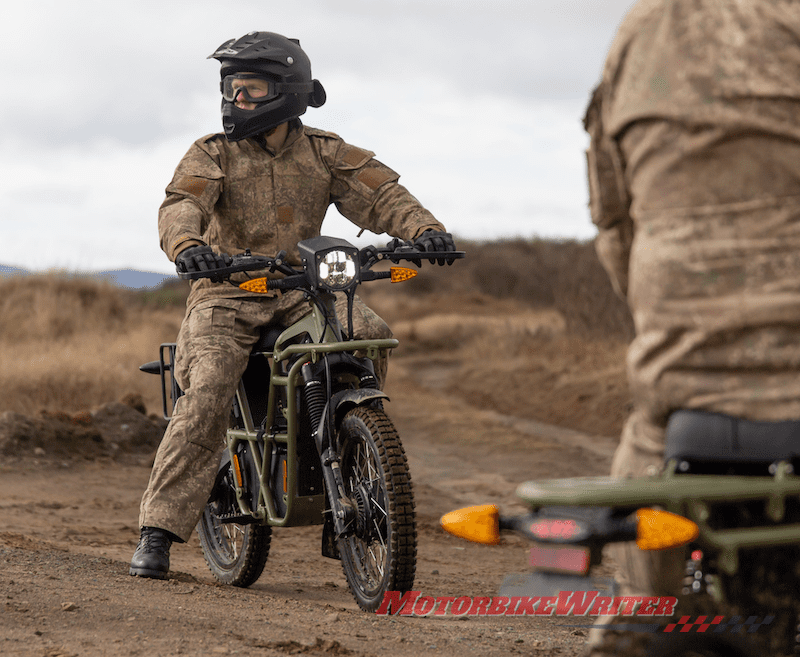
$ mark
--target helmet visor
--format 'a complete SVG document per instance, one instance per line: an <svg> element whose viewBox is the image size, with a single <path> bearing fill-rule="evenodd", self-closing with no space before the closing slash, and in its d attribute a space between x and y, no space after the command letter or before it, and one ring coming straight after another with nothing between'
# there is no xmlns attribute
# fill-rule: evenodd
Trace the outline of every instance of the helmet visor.
<svg viewBox="0 0 800 657"><path fill-rule="evenodd" d="M224 99L229 102L235 102L238 98L243 101L251 103L265 102L274 98L278 95L276 85L273 81L267 79L253 74L236 74L227 76L221 80L221 90Z"/></svg>

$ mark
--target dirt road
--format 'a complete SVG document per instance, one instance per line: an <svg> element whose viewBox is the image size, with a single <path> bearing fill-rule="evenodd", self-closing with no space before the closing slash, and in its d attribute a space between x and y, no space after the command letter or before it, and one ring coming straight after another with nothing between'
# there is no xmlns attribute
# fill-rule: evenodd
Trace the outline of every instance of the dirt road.
<svg viewBox="0 0 800 657"><path fill-rule="evenodd" d="M149 457L88 458L78 453L61 459L24 453L0 465L0 655L15 657L225 655L398 655L580 655L586 629L567 627L564 619L526 616L493 617L377 616L361 612L349 592L339 562L321 557L319 528L276 529L266 571L255 585L245 590L216 585L205 565L196 539L172 549L172 574L167 582L128 577L128 563L138 538L137 519L138 503L149 473ZM386 406L403 439L411 468L418 514L419 548L415 589L429 596L495 596L505 574L526 571L526 545L513 537L496 547L472 545L448 536L437 526L440 515L456 507L491 501L512 509L516 484L528 478L607 473L615 440L595 437L482 408L448 391L462 353L435 360L414 353L394 357L387 391L392 400Z"/></svg>

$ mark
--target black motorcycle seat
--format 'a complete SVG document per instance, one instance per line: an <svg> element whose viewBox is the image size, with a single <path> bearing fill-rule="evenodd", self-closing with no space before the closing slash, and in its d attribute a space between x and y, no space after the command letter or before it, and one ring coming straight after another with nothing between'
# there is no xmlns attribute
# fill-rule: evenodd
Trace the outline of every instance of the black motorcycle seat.
<svg viewBox="0 0 800 657"><path fill-rule="evenodd" d="M678 410L671 415L668 422L665 439L665 460L717 462L736 463L771 463L782 460L792 460L800 455L800 420L769 422L748 420L721 414L690 410Z"/></svg>
<svg viewBox="0 0 800 657"><path fill-rule="evenodd" d="M286 327L279 325L273 325L272 324L261 327L261 331L258 339L253 346L251 353L254 354L268 352L272 352L276 342L281 333L285 330Z"/></svg>

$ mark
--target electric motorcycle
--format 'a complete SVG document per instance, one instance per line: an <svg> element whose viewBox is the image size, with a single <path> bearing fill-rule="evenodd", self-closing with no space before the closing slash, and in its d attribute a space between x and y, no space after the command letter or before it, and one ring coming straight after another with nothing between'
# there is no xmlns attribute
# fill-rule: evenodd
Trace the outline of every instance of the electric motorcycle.
<svg viewBox="0 0 800 657"><path fill-rule="evenodd" d="M519 486L516 493L531 509L527 515L506 517L492 504L453 511L442 518L443 528L457 536L481 543L497 544L503 531L517 532L531 542L530 564L534 567L526 581L530 595L558 595L558 591L602 591L602 595L615 595L614 581L592 577L590 570L601 563L605 544L633 540L642 550L683 549L687 560L682 590L677 593L674 616L648 628L640 624L631 630L653 632L648 655L788 655L800 653L800 479L795 473L800 452L800 422L755 422L707 412L683 410L671 414L666 433L665 465L660 475L627 479L595 477L529 481Z"/></svg>
<svg viewBox="0 0 800 657"><path fill-rule="evenodd" d="M351 591L362 610L375 611L387 591L409 591L413 585L416 561L416 525L411 479L401 440L382 403L388 396L378 388L373 363L382 351L398 347L396 339L354 339L352 317L354 293L360 284L382 278L398 283L417 274L412 268L392 266L387 270L372 270L378 263L411 261L418 265L424 260L452 263L465 253L420 251L413 244L395 240L384 248L370 246L360 250L342 239L321 236L298 243L302 266L289 265L284 251L272 258L245 253L234 256L228 268L182 274L189 279L207 277L221 282L245 278L234 285L255 293L300 290L311 308L309 313L291 326L265 326L233 398L230 423L216 481L197 530L204 555L211 572L221 583L245 587L255 582L264 570L269 552L273 527L322 526L322 555L340 560ZM161 376L163 409L166 418L182 392L174 378L175 344L161 344L160 359L141 368ZM336 292L347 298L347 325L341 324L334 307Z"/></svg>

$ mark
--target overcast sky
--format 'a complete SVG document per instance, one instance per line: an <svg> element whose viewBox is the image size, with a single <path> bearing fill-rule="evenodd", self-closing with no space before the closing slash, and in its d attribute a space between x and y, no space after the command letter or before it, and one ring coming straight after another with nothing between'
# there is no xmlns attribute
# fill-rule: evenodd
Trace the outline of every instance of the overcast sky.
<svg viewBox="0 0 800 657"><path fill-rule="evenodd" d="M217 61L205 59L221 42L254 30L274 31L300 40L329 96L326 105L303 115L305 124L336 132L349 142L368 149L401 174L401 180L455 235L475 239L538 235L589 238L595 234L588 216L581 119L589 93L599 77L605 53L631 0L272 0L157 1L29 0L4 8L0 34L2 92L0 146L0 263L35 269L91 270L125 268L170 272L175 270L158 247L157 210L177 163L196 138L221 130ZM354 240L357 229L330 211L322 232Z"/></svg>

